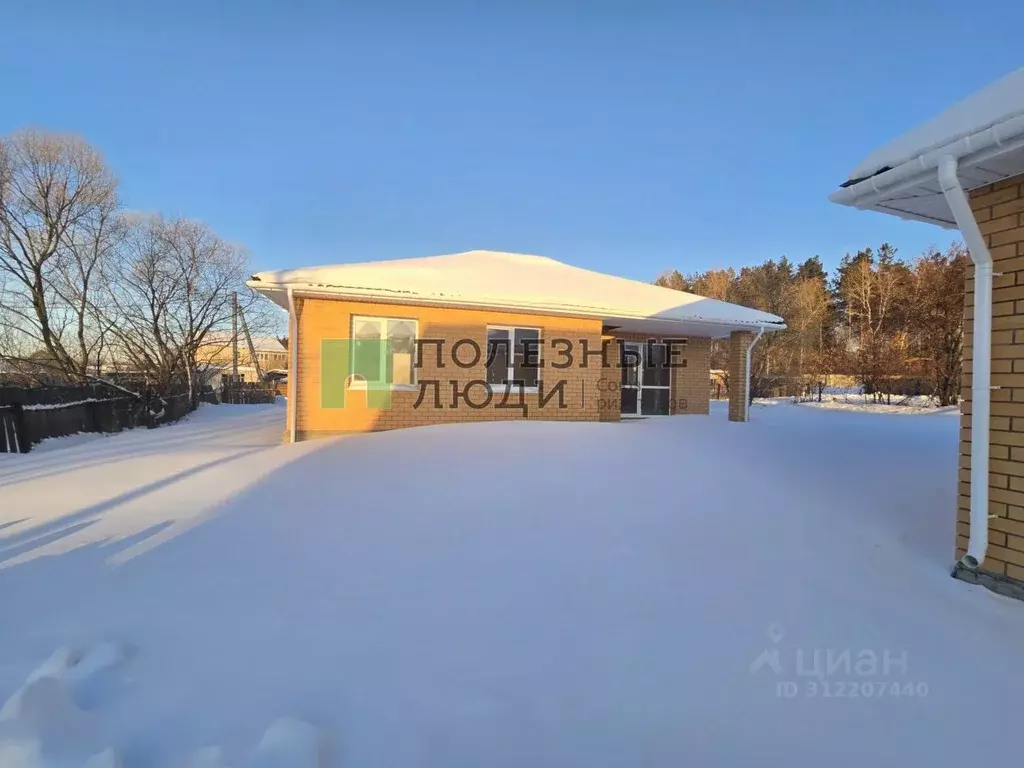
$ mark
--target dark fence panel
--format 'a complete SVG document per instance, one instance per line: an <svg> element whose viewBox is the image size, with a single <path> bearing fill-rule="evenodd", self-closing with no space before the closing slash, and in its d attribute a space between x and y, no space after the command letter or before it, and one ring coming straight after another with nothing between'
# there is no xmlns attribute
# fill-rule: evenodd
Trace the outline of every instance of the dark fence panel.
<svg viewBox="0 0 1024 768"><path fill-rule="evenodd" d="M164 399L162 403L162 412L154 415L146 425L150 428L155 428L165 424L172 423L182 418L189 413L192 409L187 393Z"/></svg>
<svg viewBox="0 0 1024 768"><path fill-rule="evenodd" d="M95 383L75 386L63 385L28 387L0 385L0 405L20 404L26 406L68 404L81 402L87 400L104 400L123 395L109 386ZM123 396L129 396L125 392Z"/></svg>
<svg viewBox="0 0 1024 768"><path fill-rule="evenodd" d="M127 429L142 427L154 428L177 421L193 409L187 393L162 398L143 392L137 397L101 384L90 384L76 387L63 386L28 388L0 386L0 452L27 452L33 444L50 437L60 437L83 432L115 433Z"/></svg>
<svg viewBox="0 0 1024 768"><path fill-rule="evenodd" d="M20 405L12 405L8 406L0 406L0 452L17 453L28 452L30 445L24 431Z"/></svg>
<svg viewBox="0 0 1024 768"><path fill-rule="evenodd" d="M226 375L221 395L222 402L226 404L271 404L275 402L277 394L274 382L249 382L237 381Z"/></svg>

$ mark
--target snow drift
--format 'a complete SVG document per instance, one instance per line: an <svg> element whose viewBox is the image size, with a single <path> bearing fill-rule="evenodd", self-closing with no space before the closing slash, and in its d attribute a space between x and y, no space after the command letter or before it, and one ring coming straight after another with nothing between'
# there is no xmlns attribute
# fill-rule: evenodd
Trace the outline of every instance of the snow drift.
<svg viewBox="0 0 1024 768"><path fill-rule="evenodd" d="M100 637L135 650L79 687L65 671L16 706L33 728L36 696L82 739L62 753L84 761L109 749L128 768L271 765L361 766L622 767L743 766L767 762L858 767L884 759L913 765L1004 764L1015 761L1020 692L1024 684L1024 606L948 577L953 558L958 418L943 414L897 417L786 406L754 409L750 424L729 424L723 414L611 424L513 422L443 426L281 446L281 409L203 408L185 424L0 462L1 698L17 696L43 658L39 649L82 648L79 669ZM45 727L19 742L49 758Z"/></svg>

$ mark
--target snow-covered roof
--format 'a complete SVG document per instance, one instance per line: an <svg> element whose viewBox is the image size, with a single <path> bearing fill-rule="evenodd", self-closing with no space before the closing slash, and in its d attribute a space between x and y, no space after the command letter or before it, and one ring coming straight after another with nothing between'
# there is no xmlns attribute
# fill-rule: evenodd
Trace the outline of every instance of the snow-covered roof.
<svg viewBox="0 0 1024 768"><path fill-rule="evenodd" d="M269 352L285 352L287 351L279 339L272 337L252 336L253 347L258 351ZM231 332L212 331L206 335L205 340L208 344L229 344L233 341ZM239 343L240 347L247 348L247 343L244 336L240 331L239 336Z"/></svg>
<svg viewBox="0 0 1024 768"><path fill-rule="evenodd" d="M455 254L388 261L304 268L256 273L248 284L286 308L288 287L297 293L336 294L350 299L412 304L425 303L529 311L600 318L621 328L643 332L665 331L718 336L739 328L766 326L766 330L784 327L780 317L742 306L568 265L547 257L480 250Z"/></svg>
<svg viewBox="0 0 1024 768"><path fill-rule="evenodd" d="M272 337L252 337L253 344L257 351L270 352L285 352L287 351L279 339Z"/></svg>
<svg viewBox="0 0 1024 768"><path fill-rule="evenodd" d="M954 227L955 221L941 192L937 178L938 161L947 154L958 160L961 183L969 190L1024 173L1024 71L1023 67L955 104L937 116L871 153L853 169L848 180L830 196L834 202Z"/></svg>

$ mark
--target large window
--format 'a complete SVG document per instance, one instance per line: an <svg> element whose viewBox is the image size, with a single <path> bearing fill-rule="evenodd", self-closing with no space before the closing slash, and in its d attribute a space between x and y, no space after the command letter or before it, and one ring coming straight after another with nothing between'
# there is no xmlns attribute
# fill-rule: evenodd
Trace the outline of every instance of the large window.
<svg viewBox="0 0 1024 768"><path fill-rule="evenodd" d="M494 387L517 387L525 389L535 389L539 387L539 375L541 351L540 330L533 328L505 327L491 326L487 329L486 359L487 363L487 383Z"/></svg>
<svg viewBox="0 0 1024 768"><path fill-rule="evenodd" d="M416 384L415 365L417 324L416 320L406 319L354 316L352 320L352 384L356 386L385 387Z"/></svg>

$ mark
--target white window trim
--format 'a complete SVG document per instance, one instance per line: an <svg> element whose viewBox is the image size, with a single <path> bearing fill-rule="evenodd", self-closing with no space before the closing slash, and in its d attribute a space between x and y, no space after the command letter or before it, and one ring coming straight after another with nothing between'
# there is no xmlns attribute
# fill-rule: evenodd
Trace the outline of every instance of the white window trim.
<svg viewBox="0 0 1024 768"><path fill-rule="evenodd" d="M419 337L418 318L369 315L351 315L350 320L350 343L355 343L355 324L359 321L394 321L412 323L414 327L413 365L412 369L413 383L409 384L379 383L371 383L353 373L349 375L345 387L350 391L365 391L369 390L378 391L388 390L393 391L419 391L418 377L419 363L418 357L419 349ZM350 356L354 354L354 346L350 352ZM350 371L355 365L350 362Z"/></svg>
<svg viewBox="0 0 1024 768"><path fill-rule="evenodd" d="M509 364L506 370L506 375L510 380L514 374L515 330L536 331L538 336L537 343L538 362L541 366L543 362L543 329L538 327L515 325L503 325L487 324L485 332L484 358L485 366L487 359L487 346L489 333L493 330L505 331L509 333ZM525 394L539 394L539 387L529 387L522 385L515 385L509 380L505 385L498 385L487 383L488 390L495 394L510 394L514 392ZM541 372L544 368L538 367L538 381L542 381Z"/></svg>

